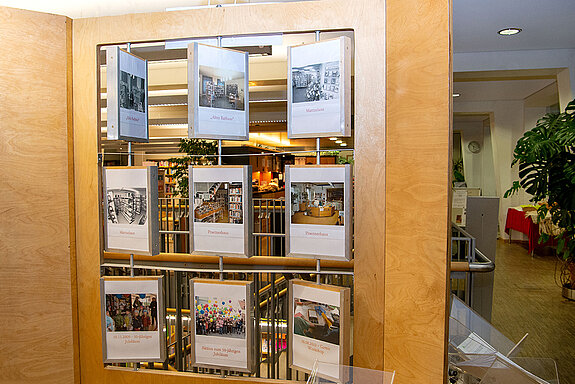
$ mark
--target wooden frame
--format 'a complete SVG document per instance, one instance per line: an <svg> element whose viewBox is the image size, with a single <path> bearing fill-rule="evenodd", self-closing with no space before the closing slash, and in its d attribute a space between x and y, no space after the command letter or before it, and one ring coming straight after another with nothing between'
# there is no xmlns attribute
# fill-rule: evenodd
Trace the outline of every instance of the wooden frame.
<svg viewBox="0 0 575 384"><path fill-rule="evenodd" d="M189 179L189 195L191 200L195 196L194 181L194 169L211 170L215 174L227 169L242 169L242 183L243 187L242 196L243 201L242 206L243 224L234 224L243 226L243 241L244 243L243 252L222 252L214 251L196 250L194 238L194 230L195 216L191 213L195 211L194 203L190 201L190 210L189 221L190 235L189 239L190 243L190 253L194 255L205 255L235 257L251 257L253 254L253 208L252 199L251 176L251 166L189 166L188 171ZM218 180L225 182L229 180L223 180L218 178Z"/></svg>
<svg viewBox="0 0 575 384"><path fill-rule="evenodd" d="M351 166L348 164L342 165L291 166L286 166L285 178L286 192L285 198L286 204L285 214L286 232L286 257L299 257L334 260L350 260L352 256L352 232L353 214L352 208L353 204ZM292 213L291 186L293 182L293 172L299 170L305 170L310 171L317 170L319 174L322 169L329 170L341 170L342 175L341 180L336 182L344 184L344 209L343 248L343 256L324 254L317 254L293 252L291 244L292 236ZM300 177L297 182L300 183L311 182L329 182L334 181L328 176L318 175L305 181ZM317 239L318 248L327 248L321 243L323 239ZM311 230L313 226L305 229Z"/></svg>
<svg viewBox="0 0 575 384"><path fill-rule="evenodd" d="M249 53L226 48L216 47L195 42L188 45L188 137L193 138L230 140L249 140ZM198 53L201 47L217 50L221 50L221 52L230 52L227 54L243 55L244 65L244 96L243 98L244 106L243 110L245 135L234 135L214 134L200 133L200 119L199 90L200 86L199 69L201 57Z"/></svg>
<svg viewBox="0 0 575 384"><path fill-rule="evenodd" d="M119 359L109 358L108 354L106 338L107 331L106 324L106 315L104 309L101 314L102 348L103 361L106 363L127 362L139 363L143 361L156 362L163 362L166 358L166 340L165 319L166 317L164 301L164 292L163 277L151 277L102 277L100 280L100 290L101 288L100 300L103 306L105 306L106 300L106 282L132 282L153 281L157 281L157 330L155 331L159 337L159 352L157 357L149 356L144 356L136 358L131 358Z"/></svg>
<svg viewBox="0 0 575 384"><path fill-rule="evenodd" d="M288 68L287 72L288 110L287 114L288 118L287 130L289 138L329 137L334 136L347 137L351 136L351 40L347 37L343 36L336 39L325 40L308 44L292 47L288 47ZM293 103L293 87L289 84L293 84L293 78L292 63L294 52L301 48L313 48L318 49L322 45L333 43L338 40L340 53L338 63L340 83L339 84L339 129L326 132L318 132L294 133L293 124ZM318 124L322 122L319 118ZM316 64L311 62L308 64Z"/></svg>
<svg viewBox="0 0 575 384"><path fill-rule="evenodd" d="M190 279L190 308L192 308L190 315L191 355L191 362L193 366L216 369L228 369L233 371L249 373L253 372L256 364L255 357L255 344L253 308L254 304L253 299L253 282L249 281L218 280L208 279ZM196 315L194 299L195 301L194 287L196 283L244 287L245 291L246 322L245 320L246 334L245 340L246 346L246 367L244 368L222 365L198 363L196 359L195 347L196 337L196 326L195 321Z"/></svg>
<svg viewBox="0 0 575 384"><path fill-rule="evenodd" d="M329 361L328 363L339 365L350 365L350 361L351 351L350 346L351 342L350 337L350 289L337 286L322 284L318 284L302 280L289 280L289 296L288 335L289 339L288 362L289 366L303 371L307 373L311 373L311 369L294 363L294 301L296 297L294 295L294 286L296 286L308 288L305 299L318 302L324 302L320 295L322 291L338 293L339 299L339 324L339 358L337 362ZM330 375L322 371L320 375L325 376L329 378L338 380L339 377ZM313 367L314 361L310 360L310 367ZM312 300L312 290L316 296Z"/></svg>
<svg viewBox="0 0 575 384"><path fill-rule="evenodd" d="M107 136L108 140L122 140L136 142L149 142L149 131L148 118L149 114L148 91L148 80L147 76L148 68L148 64L147 60L141 58L116 46L106 48L106 64L107 70L106 74L107 86ZM145 115L145 137L132 136L128 134L122 129L120 105L120 84L121 62L126 58L142 61L144 64L146 75L144 79L145 83L145 106L146 110ZM116 102L110 102L111 100Z"/></svg>
<svg viewBox="0 0 575 384"><path fill-rule="evenodd" d="M134 253L153 256L159 254L159 222L154 218L158 217L158 170L156 166L144 167L103 167L102 172L103 208L102 215L104 243L104 250L109 252ZM108 170L124 170L128 171L133 170L146 170L147 176L146 199L147 197L147 218L146 223L148 240L147 251L138 250L126 248L114 248L109 246L109 239L108 232L109 226L107 217L109 208L106 197L106 191L107 187L106 174ZM130 187L128 184L124 187Z"/></svg>
<svg viewBox="0 0 575 384"><path fill-rule="evenodd" d="M444 382L447 366L446 341L449 265L448 261L451 109L451 2L418 0L355 1L353 5L343 0L312 1L213 8L95 18L75 19L73 25L73 95L74 157L74 183L77 265L78 308L79 350L82 383L117 382L128 383L157 380L170 384L189 382L218 383L228 379L181 373L104 369L101 360L99 325L100 309L92 304L99 295L99 232L98 183L98 132L97 46L103 44L194 37L299 31L354 29L355 51L354 168L355 208L354 271L354 365L361 367L397 371L396 382ZM237 382L262 382L266 379L238 378ZM427 118L413 120L414 113ZM418 156L413 155L413 147L419 148Z"/></svg>

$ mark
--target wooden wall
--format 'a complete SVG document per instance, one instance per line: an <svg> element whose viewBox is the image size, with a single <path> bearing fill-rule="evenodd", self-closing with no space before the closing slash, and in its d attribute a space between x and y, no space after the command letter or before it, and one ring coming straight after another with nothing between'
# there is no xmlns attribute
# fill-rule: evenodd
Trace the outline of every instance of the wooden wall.
<svg viewBox="0 0 575 384"><path fill-rule="evenodd" d="M78 378L75 363L73 325L75 281L72 227L70 227L69 185L73 185L72 175L69 171L69 141L71 111L68 107L70 84L71 21L65 17L0 7L0 70L0 180L0 381L4 383L74 383Z"/></svg>
<svg viewBox="0 0 575 384"><path fill-rule="evenodd" d="M174 384L183 380L182 375L174 373L132 372L103 368L101 350L99 295L98 168L97 162L98 140L97 123L96 44L207 36L353 28L355 33L355 272L354 362L357 366L396 371L396 383L442 383L445 372L447 288L448 276L448 200L450 165L450 108L451 92L450 1L406 0L355 0L326 0L322 1L218 8L163 13L141 14L75 20L73 31L75 173L79 312L81 372L83 383L122 382L158 382ZM189 382L217 382L220 378L189 378Z"/></svg>

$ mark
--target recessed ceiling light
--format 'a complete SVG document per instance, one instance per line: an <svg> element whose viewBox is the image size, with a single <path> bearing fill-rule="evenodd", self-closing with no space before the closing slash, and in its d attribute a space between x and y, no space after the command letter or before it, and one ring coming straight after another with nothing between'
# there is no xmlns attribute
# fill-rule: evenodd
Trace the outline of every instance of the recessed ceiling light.
<svg viewBox="0 0 575 384"><path fill-rule="evenodd" d="M336 140L335 143L340 144L344 142L341 140Z"/></svg>
<svg viewBox="0 0 575 384"><path fill-rule="evenodd" d="M498 30L498 34L505 36L514 35L519 33L523 30L521 28L513 27L509 28L506 28L499 31Z"/></svg>
<svg viewBox="0 0 575 384"><path fill-rule="evenodd" d="M329 139L333 141L337 140L337 137L332 137Z"/></svg>
<svg viewBox="0 0 575 384"><path fill-rule="evenodd" d="M452 97L453 96L454 97L458 97L461 95L458 93L453 93Z"/></svg>
<svg viewBox="0 0 575 384"><path fill-rule="evenodd" d="M341 143L340 146L347 146L347 143Z"/></svg>

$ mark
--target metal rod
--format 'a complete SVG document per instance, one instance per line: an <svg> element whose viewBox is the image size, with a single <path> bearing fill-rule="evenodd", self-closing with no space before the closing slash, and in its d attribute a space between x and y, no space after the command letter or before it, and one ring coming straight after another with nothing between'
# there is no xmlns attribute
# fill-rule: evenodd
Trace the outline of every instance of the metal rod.
<svg viewBox="0 0 575 384"><path fill-rule="evenodd" d="M270 306L271 314L271 338L270 335L270 330L268 327L268 336L271 340L271 350L268 350L268 357L271 357L272 366L271 369L271 378L274 379L276 378L276 371L275 367L276 363L276 358L275 354L276 350L276 332L275 328L276 324L275 311L276 306L275 303L275 275L273 272L271 275L271 290L270 294L271 298L270 303L267 305Z"/></svg>
<svg viewBox="0 0 575 384"><path fill-rule="evenodd" d="M320 278L321 266L320 259L317 259L316 262L316 272L317 270L316 277L316 282L317 284L321 284Z"/></svg>
<svg viewBox="0 0 575 384"><path fill-rule="evenodd" d="M175 367L177 371L183 371L182 338L183 334L182 323L182 283L181 278L182 272L175 272L176 290L176 295L175 299L176 303L176 317L175 338L176 336Z"/></svg>
<svg viewBox="0 0 575 384"><path fill-rule="evenodd" d="M224 256L219 256L219 277L220 281L222 281L224 280L223 257Z"/></svg>
<svg viewBox="0 0 575 384"><path fill-rule="evenodd" d="M220 138L218 141L218 165L222 165L222 141Z"/></svg>
<svg viewBox="0 0 575 384"><path fill-rule="evenodd" d="M130 254L130 276L133 277L134 277L134 254Z"/></svg>
<svg viewBox="0 0 575 384"><path fill-rule="evenodd" d="M320 31L318 30L316 31L315 32L315 41L318 42L320 41Z"/></svg>
<svg viewBox="0 0 575 384"><path fill-rule="evenodd" d="M316 138L316 164L319 165L320 165L320 138Z"/></svg>
<svg viewBox="0 0 575 384"><path fill-rule="evenodd" d="M217 36L217 45L218 47L222 47L222 36Z"/></svg>
<svg viewBox="0 0 575 384"><path fill-rule="evenodd" d="M132 142L129 141L128 144L128 166L132 166Z"/></svg>

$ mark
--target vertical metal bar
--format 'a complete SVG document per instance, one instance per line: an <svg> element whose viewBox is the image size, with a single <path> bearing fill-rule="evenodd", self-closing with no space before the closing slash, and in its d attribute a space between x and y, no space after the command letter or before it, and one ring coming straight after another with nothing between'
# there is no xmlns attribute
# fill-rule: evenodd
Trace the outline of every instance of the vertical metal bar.
<svg viewBox="0 0 575 384"><path fill-rule="evenodd" d="M182 341L183 332L182 327L182 283L181 278L182 272L175 271L176 289L176 306L175 335L176 341L175 362L175 366L176 370L181 371L183 370Z"/></svg>
<svg viewBox="0 0 575 384"><path fill-rule="evenodd" d="M316 138L316 164L319 165L320 165L320 137Z"/></svg>
<svg viewBox="0 0 575 384"><path fill-rule="evenodd" d="M272 378L274 379L276 378L275 371L276 358L275 354L276 350L276 331L275 327L276 323L275 312L275 273L271 273L271 294L270 292L271 299L270 308L271 306L271 333L272 347L270 357L271 355L272 367Z"/></svg>
<svg viewBox="0 0 575 384"><path fill-rule="evenodd" d="M219 277L220 281L222 281L224 280L223 263L223 256L219 256Z"/></svg>
<svg viewBox="0 0 575 384"><path fill-rule="evenodd" d="M130 254L130 277L134 277L134 254Z"/></svg>
<svg viewBox="0 0 575 384"><path fill-rule="evenodd" d="M270 365L271 348L270 325L270 310L269 293L269 289L267 293L266 291L266 296L268 296L266 300L266 321L267 329L266 327L267 332L266 332L267 354L267 378L271 378ZM267 283L271 282L270 281L270 275L268 272L267 277Z"/></svg>
<svg viewBox="0 0 575 384"><path fill-rule="evenodd" d="M222 141L220 138L218 141L218 165L222 165Z"/></svg>
<svg viewBox="0 0 575 384"><path fill-rule="evenodd" d="M254 282L255 298L255 340L255 358L257 363L256 370L256 377L260 377L261 362L261 345L260 347L261 339L260 314L260 296L259 292L260 286L260 273L254 273L253 278Z"/></svg>
<svg viewBox="0 0 575 384"><path fill-rule="evenodd" d="M321 268L320 259L317 259L316 262L316 282L317 284L321 284L320 277Z"/></svg>

